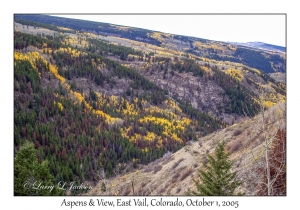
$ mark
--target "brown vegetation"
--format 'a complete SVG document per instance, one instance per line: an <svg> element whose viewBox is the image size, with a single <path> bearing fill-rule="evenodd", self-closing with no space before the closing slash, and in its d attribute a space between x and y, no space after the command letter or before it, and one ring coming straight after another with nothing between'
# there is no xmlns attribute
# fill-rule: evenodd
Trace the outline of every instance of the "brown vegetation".
<svg viewBox="0 0 300 210"><path fill-rule="evenodd" d="M128 196L130 194L131 190L132 189L127 188L125 192L124 191L124 196Z"/></svg>
<svg viewBox="0 0 300 210"><path fill-rule="evenodd" d="M244 131L240 130L235 130L233 134L233 136L235 136L239 135Z"/></svg>
<svg viewBox="0 0 300 210"><path fill-rule="evenodd" d="M141 188L144 188L147 184L143 182L141 184Z"/></svg>
<svg viewBox="0 0 300 210"><path fill-rule="evenodd" d="M230 152L231 153L232 153L239 150L241 148L243 140L243 138L237 138L236 140L232 141L226 146L226 150Z"/></svg>
<svg viewBox="0 0 300 210"><path fill-rule="evenodd" d="M161 165L156 165L158 166L155 166L153 174L154 173L155 174L162 169L162 166Z"/></svg>
<svg viewBox="0 0 300 210"><path fill-rule="evenodd" d="M177 173L171 177L177 179L180 175L181 174Z"/></svg>
<svg viewBox="0 0 300 210"><path fill-rule="evenodd" d="M262 150L263 148L262 133L254 128L261 127L259 117L250 119L240 124L236 124L220 131L206 136L200 139L199 142L186 146L188 149L184 148L172 154L168 157L164 157L150 164L144 166L142 170L134 173L130 173L124 178L122 177L114 179L110 181L112 186L120 179L123 186L129 186L130 180L134 179L137 187L138 185L137 195L185 195L188 189L194 190L193 173L204 166L201 162L207 162L207 154L214 154L214 148L217 142L222 139L227 139L227 149L233 152L229 158L234 161L233 171L237 171L238 177L245 181L245 184L238 189L248 195L254 195L261 178L254 169L259 164L263 165L263 155ZM163 167L155 173L148 173L149 171L153 172L155 168L159 169L163 164ZM239 130L240 135L233 135L236 130ZM195 156L194 151L197 151L199 154ZM114 187L109 190L113 191ZM140 190L142 185L143 190ZM97 196L97 193L92 194Z"/></svg>
<svg viewBox="0 0 300 210"><path fill-rule="evenodd" d="M164 165L168 163L173 160L174 160L174 156L170 156L168 157L167 157L163 160L161 164Z"/></svg>
<svg viewBox="0 0 300 210"><path fill-rule="evenodd" d="M272 187L271 195L275 195L284 196L286 195L286 131L284 130L278 130L275 138L273 142L272 143L272 147L269 154L270 166L270 170L271 180L273 180ZM267 183L267 178L266 174L263 178L263 182L259 184L258 189L259 189L257 194L262 196L263 195L267 195L268 191L267 187L266 187L265 183ZM258 173L261 173L265 174L265 169L261 167L257 169Z"/></svg>
<svg viewBox="0 0 300 210"><path fill-rule="evenodd" d="M193 173L193 170L194 169L190 168L184 172L180 178L180 181L184 180L184 179L192 173Z"/></svg>
<svg viewBox="0 0 300 210"><path fill-rule="evenodd" d="M176 162L173 164L172 169L175 169L180 163L181 162L185 159L183 158L180 159Z"/></svg>

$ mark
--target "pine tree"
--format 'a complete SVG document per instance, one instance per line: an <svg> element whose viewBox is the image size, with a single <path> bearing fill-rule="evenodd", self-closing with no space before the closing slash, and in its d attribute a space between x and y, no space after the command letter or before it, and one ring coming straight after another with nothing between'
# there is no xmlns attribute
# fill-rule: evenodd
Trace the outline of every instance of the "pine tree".
<svg viewBox="0 0 300 210"><path fill-rule="evenodd" d="M106 185L103 181L101 185L101 190L102 192L106 192L107 188L106 190Z"/></svg>
<svg viewBox="0 0 300 210"><path fill-rule="evenodd" d="M198 192L193 191L191 194L201 196L230 196L234 195L235 189L243 183L236 179L236 172L230 172L233 162L229 160L229 153L225 153L225 141L218 143L216 150L215 158L210 155L207 156L208 164L204 164L205 170L199 170L199 175L200 181L194 180Z"/></svg>
<svg viewBox="0 0 300 210"><path fill-rule="evenodd" d="M54 186L53 182L53 177L50 173L48 166L48 161L43 161L40 165L36 155L36 151L32 142L26 142L22 147L21 145L19 152L16 154L14 166L14 194L17 195L31 195L29 196L36 195L62 195L62 190L58 190L55 186L52 190L48 189L43 189L38 185L49 186Z"/></svg>

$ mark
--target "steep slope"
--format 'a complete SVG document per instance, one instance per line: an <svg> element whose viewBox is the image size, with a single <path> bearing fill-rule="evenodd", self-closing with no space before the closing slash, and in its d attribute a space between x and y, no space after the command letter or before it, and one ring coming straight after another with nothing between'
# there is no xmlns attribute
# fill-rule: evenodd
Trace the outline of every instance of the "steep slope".
<svg viewBox="0 0 300 210"><path fill-rule="evenodd" d="M197 154L205 154L213 150L215 142L203 141L205 151L196 148L194 140L248 118L244 115L255 115L259 110L258 95L263 88L268 94L263 106L271 107L279 100L285 100L285 85L272 79L269 75L250 67L256 65L242 56L236 60L233 55L239 50L230 45L213 41L167 34L145 30L111 25L69 20L62 19L61 23L70 25L59 25L57 19L49 26L48 16L32 16L34 21L44 20L39 23L17 18L26 17L21 15L16 17L14 40L14 67L15 151L28 140L34 143L40 161L49 160L49 167L57 182L61 180L81 182L93 182L131 172L138 167L145 167L142 175L153 179L152 175L166 175L170 177L175 169L186 173L177 175L170 181L163 180L152 184L148 191L138 190L143 194L183 193L182 190L164 187L179 180L188 185L189 176L199 167ZM184 162L176 151L189 143L184 154L188 164L177 167ZM284 67L283 56L278 61L278 68ZM265 52L255 51L255 55L261 58ZM232 58L234 62L223 61L224 56ZM128 187L123 186L122 193L128 195ZM108 185L108 194L117 192ZM211 60L216 55L223 59ZM269 62L267 55L262 62ZM187 152L191 147L195 152ZM144 166L149 163L149 167Z"/></svg>
<svg viewBox="0 0 300 210"><path fill-rule="evenodd" d="M237 175L244 183L237 191L250 195L256 195L259 191L259 186L263 180L263 172L258 169L265 164L264 133L260 130L267 122L270 127L266 131L266 136L274 136L278 130L285 130L285 104L281 103L270 109L266 112L264 118L260 115L245 121L239 124L235 124L227 128L204 137L200 138L174 153L168 153L163 157L147 165L139 165L137 169L131 173L121 174L114 178L101 180L96 187L88 192L87 195L185 195L190 190L195 190L195 186L193 179L198 179L198 169L203 169L203 162L206 162L206 155L209 154L213 155L216 144L224 139L227 143L226 150L231 152L230 160L234 161L233 171L237 171ZM101 190L104 184L106 188L106 191Z"/></svg>
<svg viewBox="0 0 300 210"><path fill-rule="evenodd" d="M285 97L285 85L276 81L266 74L240 63L217 61L188 54L176 47L180 46L182 41L173 43L171 47L160 47L150 44L146 44L128 39L109 36L109 37L98 36L92 33L78 32L72 34L69 28L68 33L60 34L52 30L44 31L46 29L29 26L22 26L16 22L16 30L25 32L39 34L50 39L53 39L64 44L68 44L76 48L80 48L98 55L107 57L135 70L158 86L168 91L171 97L186 102L199 111L204 112L230 124L233 122L242 120L242 116L251 114L252 116L256 110L254 101L248 97L249 95L253 97L257 94L259 89L268 86L272 93L269 98L271 103L275 100L271 98ZM229 46L228 50L223 44L223 48L214 52L219 55L224 54L228 55L233 53L236 49ZM167 36L156 31L154 37L161 40L175 40L173 35ZM207 40L204 48L201 44L201 52L206 52L212 42ZM122 88L118 88L119 89L111 92L120 95ZM127 84L123 84L118 87L129 88ZM27 24L35 25L32 21ZM241 104L246 107L243 110ZM231 90L234 85L234 91ZM44 23L42 26L47 27ZM100 41L103 39L107 41Z"/></svg>
<svg viewBox="0 0 300 210"><path fill-rule="evenodd" d="M14 75L15 96L14 100L15 122L14 145L16 150L27 141L31 141L35 144L40 162L48 158L50 170L57 182L61 180L81 182L96 181L100 177L109 177L122 170L124 164L148 163L160 157L169 151L175 151L182 147L188 141L225 126L225 124L205 114L200 113L196 116L201 122L194 121L186 114L182 110L175 101L167 96L168 92L158 87L135 71L106 58L69 47L47 39L15 32Z"/></svg>

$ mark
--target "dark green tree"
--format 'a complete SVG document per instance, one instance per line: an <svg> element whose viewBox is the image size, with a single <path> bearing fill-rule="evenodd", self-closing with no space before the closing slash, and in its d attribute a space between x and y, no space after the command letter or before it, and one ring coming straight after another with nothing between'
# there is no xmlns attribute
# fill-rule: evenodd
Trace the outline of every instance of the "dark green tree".
<svg viewBox="0 0 300 210"><path fill-rule="evenodd" d="M233 196L236 188L242 184L242 181L237 180L236 176L236 172L231 172L231 168L233 164L233 162L229 160L229 153L225 153L225 141L221 141L217 146L215 154L215 158L210 155L207 156L208 163L204 164L205 170L199 170L199 175L200 181L193 180L197 187L197 192L193 191L191 194L201 196Z"/></svg>
<svg viewBox="0 0 300 210"><path fill-rule="evenodd" d="M53 177L50 173L48 166L48 161L43 161L40 165L36 155L36 151L32 142L26 142L26 143L22 146L20 148L19 152L16 154L14 166L14 194L23 196L27 195L31 196L35 195L39 196L44 195L61 195L62 191L58 189L52 182L53 181ZM52 190L51 190L50 186L54 186Z"/></svg>
<svg viewBox="0 0 300 210"><path fill-rule="evenodd" d="M106 185L103 181L101 185L101 190L102 192L106 192L107 188L106 190Z"/></svg>

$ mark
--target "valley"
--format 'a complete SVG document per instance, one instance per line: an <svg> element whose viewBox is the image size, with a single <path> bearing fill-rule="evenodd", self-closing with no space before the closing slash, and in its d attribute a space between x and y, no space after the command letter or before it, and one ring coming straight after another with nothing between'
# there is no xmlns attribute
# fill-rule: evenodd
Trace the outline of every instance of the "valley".
<svg viewBox="0 0 300 210"><path fill-rule="evenodd" d="M259 176L259 164L263 164L264 144L267 135L273 138L279 133L285 131L286 69L285 52L239 45L171 34L129 27L42 15L15 15L14 49L14 149L16 154L26 142L31 142L35 148L38 164L48 160L49 173L53 176L53 182L63 181L94 184L95 188L89 191L70 191L65 193L72 195L185 195L191 190L195 190L194 180L197 176L197 170L202 168L208 154L213 154L217 143L224 139L227 143L226 150L231 152L230 159L235 162L233 169L244 183L238 190L247 195L259 195L260 187L255 181ZM260 130L268 123L268 130Z"/></svg>

